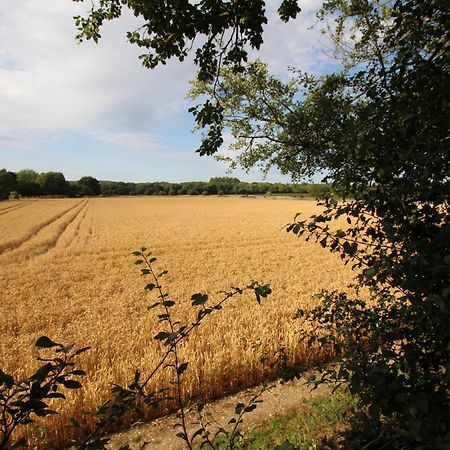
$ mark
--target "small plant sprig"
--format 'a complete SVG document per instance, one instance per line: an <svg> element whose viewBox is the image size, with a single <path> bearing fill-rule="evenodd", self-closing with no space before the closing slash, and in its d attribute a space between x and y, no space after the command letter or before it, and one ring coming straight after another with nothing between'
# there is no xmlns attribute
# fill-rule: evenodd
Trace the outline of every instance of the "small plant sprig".
<svg viewBox="0 0 450 450"><path fill-rule="evenodd" d="M184 440L187 448L192 449L194 444L194 438L201 435L204 440L201 445L208 441L208 435L206 430L203 426L190 437L187 429L185 405L182 394L182 376L188 367L188 362L181 362L178 353L178 346L180 342L188 338L193 331L198 327L208 315L221 310L226 302L236 296L250 290L254 292L257 301L260 305L261 298L266 298L271 292L269 285L261 285L254 281L243 288L233 287L231 291L221 291L222 299L214 305L208 305L208 295L203 293L196 293L191 296L191 305L197 309L196 319L192 322L184 325L172 319L171 310L177 303L170 299L168 293L163 291L160 280L168 271L164 271L158 274L154 270L152 265L157 260L145 247L133 253L137 258L135 265L146 264L145 268L141 269L141 275L151 277L151 282L144 287L147 291L157 290L158 294L158 301L152 304L148 309L162 308L162 314L158 315L159 322L166 324L167 328L157 334L154 338L162 342L164 346L168 347L160 362L159 368L171 356L173 361L165 366L174 370L175 378L175 383L177 391L176 398L179 411L181 431L176 435ZM242 415L252 411L256 408L261 392L245 406L240 402L236 407L237 419L233 418L229 423L234 425L230 433L222 428L219 429L217 437L221 434L226 435L232 450L240 435L238 427L242 422ZM148 376L143 385L149 382L150 378Z"/></svg>
<svg viewBox="0 0 450 450"><path fill-rule="evenodd" d="M75 378L86 375L83 370L75 369L75 358L82 353L89 349L89 347L75 349L74 345L64 345L53 341L46 336L42 336L35 342L35 347L46 349L55 349L56 356L46 358L38 357L38 361L45 363L39 367L34 374L26 378L18 380L12 375L6 373L0 369L0 449L12 449L22 447L27 443L24 437L11 444L11 440L14 432L21 426L30 424L34 422L35 417L43 417L58 413L49 406L48 402L57 399L66 399L65 395L60 388L77 389L82 387L81 383Z"/></svg>
<svg viewBox="0 0 450 450"><path fill-rule="evenodd" d="M204 426L189 435L186 413L187 402L183 395L182 387L184 374L188 368L189 362L181 361L178 349L181 342L187 340L209 315L221 310L227 301L248 291L253 291L258 304L271 293L271 287L267 284L262 285L255 281L242 288L233 286L230 291L220 291L221 299L213 305L208 303L209 298L207 294L201 293L196 293L191 296L191 304L196 310L195 319L190 322L182 323L173 318L172 311L176 303L163 288L162 279L169 271L157 271L154 263L158 260L144 247L132 253L136 258L135 265L144 266L140 271L141 275L149 279L144 288L147 292L157 292L157 301L148 306L147 310L158 310L158 322L164 326L153 338L162 344L164 351L157 365L144 376L141 372L136 371L133 379L126 387L116 385L112 388L113 398L102 405L97 412L97 421L95 429L76 447L80 450L98 450L105 449L109 441L109 437L103 437L104 432L121 417L130 412L141 413L143 406L158 408L163 401L176 401L180 422L177 426L182 430L175 435L184 441L187 448L191 450L198 445L205 446L208 442L208 432ZM217 436L222 435L227 436L229 445L225 448L233 449L240 438L239 427L242 423L244 414L252 411L256 408L260 396L268 387L264 387L262 391L251 399L247 405L240 403L236 406L236 413L238 417L231 419L229 423L233 427L229 433L221 427ZM176 390L175 397L168 395L169 388L164 387L155 392L148 389L150 382L160 369L169 369L173 375L173 384ZM199 443L193 441L200 436L204 441ZM128 450L129 446L123 446L118 450Z"/></svg>
<svg viewBox="0 0 450 450"><path fill-rule="evenodd" d="M258 404L262 402L260 398L264 392L269 391L272 386L264 384L261 389L256 392L245 404L241 402L237 403L235 407L234 416L228 422L229 429L228 430L219 424L210 422L205 413L205 404L200 402L197 406L198 422L200 426L193 434L191 438L191 444L194 445L194 440L198 437L202 438L199 443L197 438L196 445L200 445L200 448L210 450L233 450L239 447L239 445L243 438L243 435L239 427L243 422L244 415L255 410ZM215 429L214 434L210 429Z"/></svg>

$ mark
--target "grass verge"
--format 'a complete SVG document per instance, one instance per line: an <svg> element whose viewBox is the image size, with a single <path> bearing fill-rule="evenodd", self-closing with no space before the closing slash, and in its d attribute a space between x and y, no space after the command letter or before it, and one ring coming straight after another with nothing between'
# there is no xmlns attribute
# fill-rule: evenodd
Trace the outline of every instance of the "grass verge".
<svg viewBox="0 0 450 450"><path fill-rule="evenodd" d="M288 441L298 450L310 450L320 448L321 441L331 438L345 427L347 422L347 414L355 404L354 398L345 394L337 393L328 395L319 396L309 401L305 400L293 414L277 417L265 423L253 426L243 432L244 438L236 448L240 450L272 450ZM218 448L227 448L227 442L218 443ZM293 448L290 446L283 446L280 448ZM209 447L204 445L204 449Z"/></svg>

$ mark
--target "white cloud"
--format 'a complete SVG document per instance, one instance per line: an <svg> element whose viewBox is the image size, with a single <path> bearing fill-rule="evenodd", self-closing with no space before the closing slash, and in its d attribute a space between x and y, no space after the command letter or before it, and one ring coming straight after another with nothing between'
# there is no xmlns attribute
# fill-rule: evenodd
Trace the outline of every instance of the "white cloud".
<svg viewBox="0 0 450 450"><path fill-rule="evenodd" d="M270 70L278 74L285 74L288 67L294 67L301 70L318 74L326 71L330 65L335 63L327 46L328 40L321 32L322 27L317 18L317 13L322 4L322 0L308 0L300 2L302 10L295 20L284 23L278 16L277 9L279 5L278 1L270 0L267 7L269 20L264 32L264 43L260 52L253 52L251 57L258 57L268 64Z"/></svg>
<svg viewBox="0 0 450 450"><path fill-rule="evenodd" d="M192 155L193 154L181 151L177 151L170 147L162 143L160 138L147 132L138 132L120 131L116 132L106 131L98 131L91 135L97 142L101 142L109 144L132 151L146 153L150 155L169 160L192 160Z"/></svg>
<svg viewBox="0 0 450 450"><path fill-rule="evenodd" d="M188 81L194 77L195 68L191 61L181 63L173 61L153 71L143 68L138 59L140 50L126 41L126 31L136 29L141 23L128 12L119 20L105 25L99 46L89 41L78 45L75 41L76 29L72 16L87 13L90 2L73 2L69 0L11 0L0 12L0 41L2 45L0 52L0 147L14 153L16 149L27 150L18 155L34 150L39 153L45 146L45 142L53 142L53 149L58 135L82 136L123 149L124 154L134 151L164 159L182 161L197 158L192 149L186 149L182 138L190 132L186 113L189 104L183 97L189 88ZM320 70L330 62L320 45L319 31L308 31L307 27L314 21L314 12L318 6L317 0L302 1L303 11L297 20L284 25L277 17L276 11L279 1L269 0L268 7L270 22L267 26L261 53L252 55L266 60L273 71L283 73L288 65L307 70ZM61 164L61 159L54 158L54 164ZM58 150L51 151L65 152L63 146ZM211 169L217 163L211 160Z"/></svg>
<svg viewBox="0 0 450 450"><path fill-rule="evenodd" d="M187 82L195 74L192 64L168 65L152 72L141 67L137 57L140 51L126 42L125 33L137 26L135 18L128 14L119 22L106 24L101 42L98 46L89 42L77 45L74 38L76 31L72 16L85 10L85 4L58 0L26 0L19 2L12 2L0 17L0 40L4 48L0 56L0 134L4 136L30 132L44 134L65 131L89 133L99 129L116 129L141 130L173 116L185 110L184 94L187 89Z"/></svg>

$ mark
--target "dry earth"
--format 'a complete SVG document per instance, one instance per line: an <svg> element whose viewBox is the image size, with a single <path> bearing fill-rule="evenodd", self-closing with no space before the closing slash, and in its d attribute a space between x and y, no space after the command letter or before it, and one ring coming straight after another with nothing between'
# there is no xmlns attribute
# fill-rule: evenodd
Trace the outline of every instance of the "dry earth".
<svg viewBox="0 0 450 450"><path fill-rule="evenodd" d="M279 383L273 383L272 387L261 395L262 404L260 402L255 410L244 415L243 430L251 429L252 426L265 423L276 417L282 416L286 417L298 411L301 406L314 397L329 392L329 388L323 385L313 391L302 380L283 384ZM174 435L180 431L176 424L180 423L180 419L175 415L169 415L145 424L137 423L127 431L114 435L108 448L116 450L122 445L128 444L133 450L155 450L159 449L170 450L180 450L186 448L182 440ZM250 398L260 392L263 387L260 386L248 389L236 395L228 396L207 405L205 409L212 424L210 430L213 434L219 426L228 430L231 426L226 424L233 417L236 404L240 402L246 404ZM198 419L197 413L193 411L187 414L188 429L191 436L200 426L195 424Z"/></svg>

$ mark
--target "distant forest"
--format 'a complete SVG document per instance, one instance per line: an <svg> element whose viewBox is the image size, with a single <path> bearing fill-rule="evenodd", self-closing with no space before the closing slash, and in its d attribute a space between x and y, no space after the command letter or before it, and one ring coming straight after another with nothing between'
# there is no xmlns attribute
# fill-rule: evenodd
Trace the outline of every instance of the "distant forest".
<svg viewBox="0 0 450 450"><path fill-rule="evenodd" d="M123 196L146 195L256 195L289 194L301 197L318 197L330 188L326 184L249 182L243 182L236 178L230 177L215 177L206 182L202 181L176 183L162 182L144 182L140 183L109 181L102 181L90 176L85 176L76 181L67 181L61 172L51 172L39 173L29 169L22 170L16 173L1 168L0 173L0 200L24 197L73 197L96 196Z"/></svg>

